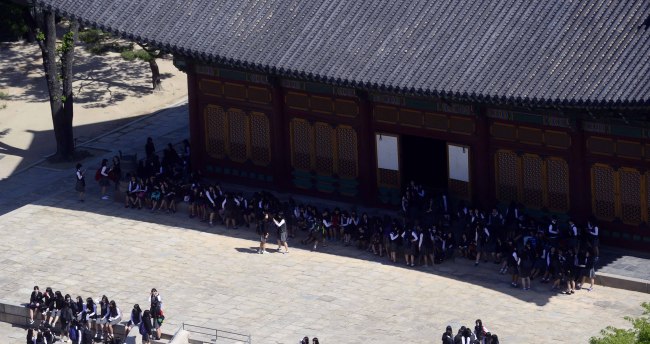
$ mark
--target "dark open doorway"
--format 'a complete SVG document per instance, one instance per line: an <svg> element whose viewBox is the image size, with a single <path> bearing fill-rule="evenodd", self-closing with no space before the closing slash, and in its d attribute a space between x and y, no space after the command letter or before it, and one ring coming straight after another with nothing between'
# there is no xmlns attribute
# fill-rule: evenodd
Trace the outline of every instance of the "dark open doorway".
<svg viewBox="0 0 650 344"><path fill-rule="evenodd" d="M401 135L400 148L402 185L406 185L412 180L423 185L428 189L437 191L446 190L448 181L448 162L446 142L425 137Z"/></svg>

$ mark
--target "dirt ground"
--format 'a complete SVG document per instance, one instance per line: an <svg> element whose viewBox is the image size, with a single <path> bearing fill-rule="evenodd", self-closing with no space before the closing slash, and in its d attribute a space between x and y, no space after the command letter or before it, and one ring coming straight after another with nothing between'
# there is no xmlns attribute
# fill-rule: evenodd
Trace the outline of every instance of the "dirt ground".
<svg viewBox="0 0 650 344"><path fill-rule="evenodd" d="M163 82L161 91L152 91L149 64L142 61L125 61L116 52L98 56L91 55L80 45L75 51L74 84L74 134L78 144L114 129L130 121L187 99L187 86L186 75L175 68L170 57L158 61ZM46 84L43 71L41 54L37 44L16 43L0 43L0 180L5 178L55 152L55 144Z"/></svg>

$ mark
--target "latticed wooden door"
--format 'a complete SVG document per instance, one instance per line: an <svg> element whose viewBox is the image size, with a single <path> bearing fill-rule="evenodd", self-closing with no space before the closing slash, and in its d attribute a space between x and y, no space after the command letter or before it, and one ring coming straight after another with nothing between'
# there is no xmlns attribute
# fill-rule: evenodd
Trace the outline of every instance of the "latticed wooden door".
<svg viewBox="0 0 650 344"><path fill-rule="evenodd" d="M226 121L226 115L224 110L221 106L209 105L204 109L205 129L205 138L206 151L208 155L214 158L223 158L226 154Z"/></svg>
<svg viewBox="0 0 650 344"><path fill-rule="evenodd" d="M495 153L495 163L497 184L496 186L497 198L502 201L519 200L518 191L518 186L520 178L520 168L517 154L511 151L500 150Z"/></svg>
<svg viewBox="0 0 650 344"><path fill-rule="evenodd" d="M595 164L592 168L591 174L592 178L592 210L595 216L602 219L612 220L616 215L616 181L614 171L610 166L599 164Z"/></svg>
<svg viewBox="0 0 650 344"><path fill-rule="evenodd" d="M351 127L342 125L337 127L336 131L337 151L338 155L337 168L337 173L340 177L349 178L354 178L358 177L358 159L357 138L356 131Z"/></svg>

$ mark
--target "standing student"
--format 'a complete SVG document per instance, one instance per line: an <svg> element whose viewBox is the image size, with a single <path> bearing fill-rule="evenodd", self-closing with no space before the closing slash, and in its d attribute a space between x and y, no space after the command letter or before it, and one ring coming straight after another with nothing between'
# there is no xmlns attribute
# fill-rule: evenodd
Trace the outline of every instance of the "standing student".
<svg viewBox="0 0 650 344"><path fill-rule="evenodd" d="M287 225L284 216L283 212L281 211L272 219L278 231L278 247L277 251L281 253L281 247L285 247L285 252L282 253L288 253L287 235L288 235Z"/></svg>
<svg viewBox="0 0 650 344"><path fill-rule="evenodd" d="M266 212L257 222L257 232L259 236L260 234L260 246L258 252L260 254L264 254L266 249L266 243L268 239L269 235L268 227L267 227L269 215Z"/></svg>
<svg viewBox="0 0 650 344"><path fill-rule="evenodd" d="M103 200L107 200L110 198L109 197L106 193L106 189L110 184L109 175L108 160L106 159L102 159L102 160L99 173L99 181L98 181L101 188L101 199Z"/></svg>
<svg viewBox="0 0 650 344"><path fill-rule="evenodd" d="M76 180L75 189L78 193L78 198L79 202L84 202L85 190L86 185L85 180L85 175L86 169L82 170L82 165L81 163L77 163L76 168Z"/></svg>
<svg viewBox="0 0 650 344"><path fill-rule="evenodd" d="M152 330L152 318L151 314L149 310L145 310L143 313L142 317L142 321L140 325L139 326L139 331L142 336L142 343L145 344L149 344L150 342L150 337Z"/></svg>
<svg viewBox="0 0 650 344"><path fill-rule="evenodd" d="M593 252L593 257L594 261L597 261L599 256L599 228L596 223L594 217L588 220L587 226L589 238L589 243Z"/></svg>
<svg viewBox="0 0 650 344"><path fill-rule="evenodd" d="M150 304L150 313L156 333L155 339L159 341L161 334L161 326L164 319L162 298L156 288L152 288L149 298Z"/></svg>
<svg viewBox="0 0 650 344"><path fill-rule="evenodd" d="M71 324L74 319L73 308L72 310L74 304L69 294L66 294L64 298L64 302L62 307L60 316L61 326L61 336L65 338L62 342L68 342Z"/></svg>
<svg viewBox="0 0 650 344"><path fill-rule="evenodd" d="M343 211L341 215L340 226L340 231L341 235L343 238L344 246L349 246L351 241L351 237L352 221L349 215L346 211Z"/></svg>
<svg viewBox="0 0 650 344"><path fill-rule="evenodd" d="M142 317L143 317L141 308L140 308L139 304L135 304L130 314L130 319L125 326L125 331L124 338L125 342L127 337L129 333L133 327L139 327L139 326L142 321Z"/></svg>
<svg viewBox="0 0 650 344"><path fill-rule="evenodd" d="M424 263L425 267L429 267L428 263L430 262L432 267L434 265L433 244L434 237L433 235L432 228L429 228L425 231L420 230L419 235L418 241L419 255L419 261L421 262L422 258L424 258Z"/></svg>
<svg viewBox="0 0 650 344"><path fill-rule="evenodd" d="M487 226L485 226L479 221L475 226L475 232L474 239L476 246L476 253L475 266L478 266L481 256L483 255L485 261L486 259L486 247L487 243L490 239L490 232Z"/></svg>
<svg viewBox="0 0 650 344"><path fill-rule="evenodd" d="M478 342L482 344L485 344L486 335L489 331L485 328L480 319L475 320L475 328L474 333Z"/></svg>
<svg viewBox="0 0 650 344"><path fill-rule="evenodd" d="M419 239L414 229L405 229L401 235L404 246L404 254L407 267L408 266L415 267L414 260L414 256L415 244Z"/></svg>
<svg viewBox="0 0 650 344"><path fill-rule="evenodd" d="M451 326L447 326L445 331L442 336L442 344L454 344L453 331Z"/></svg>
<svg viewBox="0 0 650 344"><path fill-rule="evenodd" d="M122 176L121 163L119 156L114 156L112 160L112 165L109 172L110 178L114 183L115 185L115 190L118 190L120 181L121 181Z"/></svg>
<svg viewBox="0 0 650 344"><path fill-rule="evenodd" d="M529 290L531 282L531 274L534 264L533 256L534 252L530 246L530 242L528 242L525 247L520 258L519 271L523 290Z"/></svg>
<svg viewBox="0 0 650 344"><path fill-rule="evenodd" d="M394 221L390 232L389 234L390 242L389 248L390 246L390 260L394 263L398 262L397 261L398 242L399 234L399 230L396 223Z"/></svg>
<svg viewBox="0 0 650 344"><path fill-rule="evenodd" d="M594 257L589 250L586 250L583 260L584 267L581 274L581 279L580 287L581 289L587 278L591 279L590 280L590 287L585 289L588 291L592 291L593 289L595 278L595 262Z"/></svg>
<svg viewBox="0 0 650 344"><path fill-rule="evenodd" d="M146 159L148 160L152 159L154 155L156 150L155 147L153 140L151 137L148 137L146 141L145 148Z"/></svg>
<svg viewBox="0 0 650 344"><path fill-rule="evenodd" d="M43 295L40 291L38 286L34 286L32 292L30 296L30 301L28 306L29 310L29 314L30 318L29 323L30 325L34 324L34 315L35 311L39 311L40 312L44 304Z"/></svg>

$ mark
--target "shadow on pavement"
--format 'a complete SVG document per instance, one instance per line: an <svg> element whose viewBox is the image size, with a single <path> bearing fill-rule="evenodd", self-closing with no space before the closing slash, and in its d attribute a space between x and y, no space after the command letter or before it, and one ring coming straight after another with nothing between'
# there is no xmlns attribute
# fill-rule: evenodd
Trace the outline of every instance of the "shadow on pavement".
<svg viewBox="0 0 650 344"><path fill-rule="evenodd" d="M460 257L429 267L408 267L401 263L394 264L389 261L386 256L380 257L354 247L346 247L336 242L329 242L327 247L319 247L317 251L308 254L327 254L373 262L379 266L393 266L405 269L414 270L424 274L431 274L478 286L505 294L517 299L540 306L547 304L554 297L570 297L550 291L551 284L542 284L537 280L532 281L532 290L526 291L510 287L510 275L502 275L498 273L500 266L492 262L482 263L475 267L472 261ZM171 214L157 212L153 213L147 210L127 209L123 207L123 200L101 201L96 197L97 189L91 189L86 202L77 202L71 181L69 185L70 192L63 192L54 199L44 199L33 204L61 208L78 211L87 212L148 223L153 223L165 226L176 227L182 230L190 230L251 241L251 246L232 247L237 253L256 254L259 238L254 229L243 226L238 229L226 229L221 225L211 226L194 218L190 219L184 206L179 206L179 212ZM305 232L298 231L295 238L289 240L289 251L294 252L298 250L310 251L311 246L301 245L300 241L307 236ZM267 255L282 255L277 250L275 233L272 233L267 244ZM476 295L477 302L481 302L482 295ZM587 293L587 291L578 291L578 293ZM288 257L295 256L289 252Z"/></svg>

